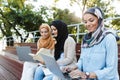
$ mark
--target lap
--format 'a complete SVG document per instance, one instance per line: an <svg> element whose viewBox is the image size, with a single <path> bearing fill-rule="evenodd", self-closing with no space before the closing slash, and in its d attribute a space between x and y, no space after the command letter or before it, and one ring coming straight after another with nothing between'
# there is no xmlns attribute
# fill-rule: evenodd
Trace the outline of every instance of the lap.
<svg viewBox="0 0 120 80"><path fill-rule="evenodd" d="M53 74L45 76L46 77L42 80L53 80Z"/></svg>
<svg viewBox="0 0 120 80"><path fill-rule="evenodd" d="M21 80L33 80L33 78L35 70L36 69L38 64L36 63L28 62L24 62L23 70Z"/></svg>

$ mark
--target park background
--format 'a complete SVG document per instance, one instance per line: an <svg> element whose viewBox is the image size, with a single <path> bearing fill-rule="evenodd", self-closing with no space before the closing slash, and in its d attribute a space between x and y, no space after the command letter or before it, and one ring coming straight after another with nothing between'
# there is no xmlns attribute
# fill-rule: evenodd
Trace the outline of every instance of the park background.
<svg viewBox="0 0 120 80"><path fill-rule="evenodd" d="M62 20L68 25L69 35L70 35L75 39L76 43L76 56L78 60L80 56L80 46L81 40L83 36L87 31L85 30L84 25L82 22L82 14L87 8L97 6L101 8L103 10L105 19L105 27L108 27L116 30L119 36L120 30L120 8L119 3L120 5L120 0L0 0L0 80L20 80L22 75L23 65L24 61L20 61L18 57L16 48L19 46L29 46L31 50L32 51L30 52L35 54L37 51L37 47L36 43L38 39L40 36L38 29L38 28L42 23L46 23L50 24L51 22L52 21L58 19ZM118 70L120 76L120 43L119 45L120 39L118 42ZM22 53L26 54L26 49L25 52Z"/></svg>
<svg viewBox="0 0 120 80"><path fill-rule="evenodd" d="M120 12L119 8L120 0L0 0L0 38L1 48L5 48L5 46L14 46L14 43L25 43L23 42L30 43L36 43L40 35L39 34L38 28L40 24L45 23L51 24L49 23L52 21L58 19L62 20L69 25L70 25L69 29L69 33L74 35L72 35L75 40L80 43L81 41L82 36L86 31L82 22L82 14L87 8L97 6L101 8L103 10L105 19L105 27L108 27L117 30L119 35L120 25ZM75 35L79 33L81 33L79 36ZM78 40L75 38L79 38L79 40ZM79 30L78 28L79 26Z"/></svg>

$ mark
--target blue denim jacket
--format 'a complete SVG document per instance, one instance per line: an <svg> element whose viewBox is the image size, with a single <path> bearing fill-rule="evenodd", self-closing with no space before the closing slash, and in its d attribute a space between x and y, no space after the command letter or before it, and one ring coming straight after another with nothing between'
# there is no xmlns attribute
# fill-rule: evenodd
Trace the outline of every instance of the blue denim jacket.
<svg viewBox="0 0 120 80"><path fill-rule="evenodd" d="M89 48L82 48L81 51L80 59L79 59L77 64L78 68L84 72L92 72L96 73L98 80L119 80L118 71L118 50L117 43L115 38L112 34L108 34L100 43Z"/></svg>

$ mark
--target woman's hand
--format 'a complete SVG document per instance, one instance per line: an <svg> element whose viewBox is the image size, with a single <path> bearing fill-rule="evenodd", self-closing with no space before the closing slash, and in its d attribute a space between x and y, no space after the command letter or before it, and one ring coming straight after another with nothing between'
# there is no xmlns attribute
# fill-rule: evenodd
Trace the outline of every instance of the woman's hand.
<svg viewBox="0 0 120 80"><path fill-rule="evenodd" d="M87 77L86 74L78 69L71 71L69 74L72 78L76 78L80 77L84 79L88 78Z"/></svg>
<svg viewBox="0 0 120 80"><path fill-rule="evenodd" d="M72 68L68 66L64 67L62 69L63 74L64 73L68 73L72 71Z"/></svg>
<svg viewBox="0 0 120 80"><path fill-rule="evenodd" d="M92 79L97 78L97 75L93 72L91 72L89 76L89 78L94 78Z"/></svg>
<svg viewBox="0 0 120 80"><path fill-rule="evenodd" d="M45 65L45 62L43 61L39 61L40 64Z"/></svg>
<svg viewBox="0 0 120 80"><path fill-rule="evenodd" d="M66 66L62 68L62 72L64 73L68 73L71 72L71 71L76 69L78 67L76 66L72 67L74 66Z"/></svg>

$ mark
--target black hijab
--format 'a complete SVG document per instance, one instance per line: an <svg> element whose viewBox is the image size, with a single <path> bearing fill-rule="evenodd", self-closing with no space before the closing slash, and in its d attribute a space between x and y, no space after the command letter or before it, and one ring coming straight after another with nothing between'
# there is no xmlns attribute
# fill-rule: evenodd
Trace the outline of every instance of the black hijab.
<svg viewBox="0 0 120 80"><path fill-rule="evenodd" d="M63 21L59 20L56 20L52 22L51 25L52 26L56 27L56 28L58 32L57 38L56 36L55 38L57 42L55 46L55 52L54 56L57 61L59 59L62 52L64 52L64 45L66 38L67 40L68 34L67 23L66 25Z"/></svg>

